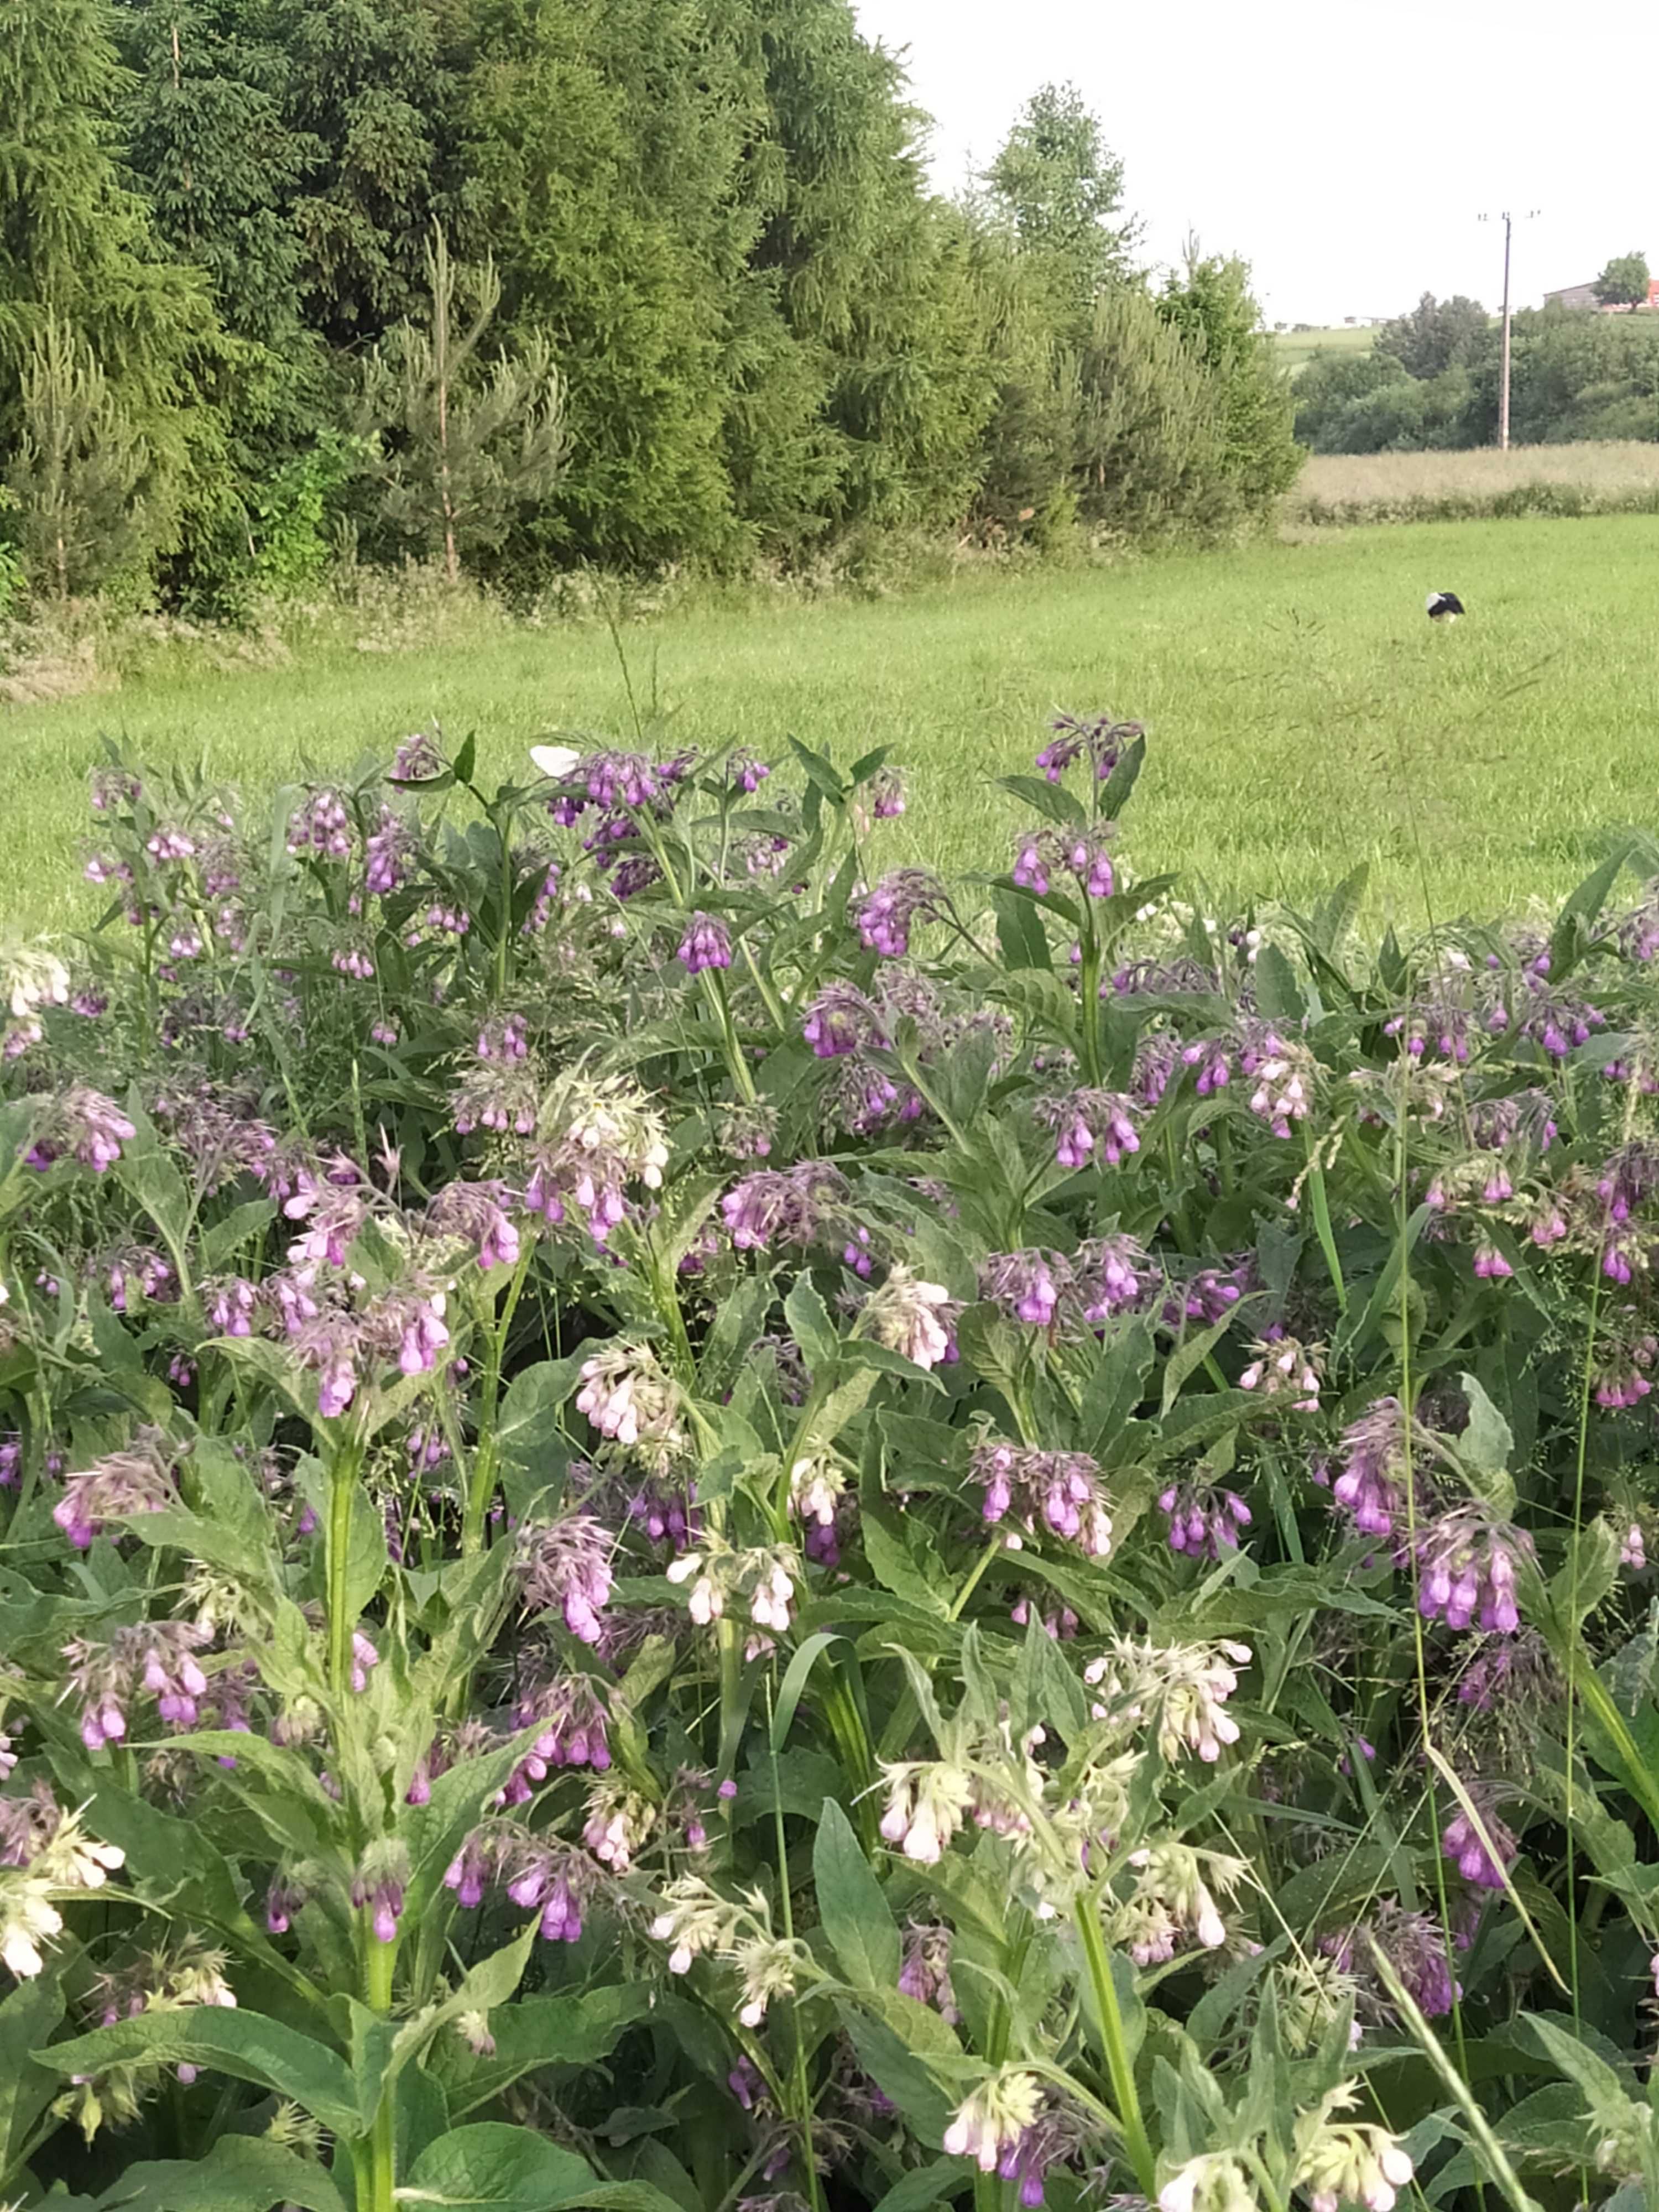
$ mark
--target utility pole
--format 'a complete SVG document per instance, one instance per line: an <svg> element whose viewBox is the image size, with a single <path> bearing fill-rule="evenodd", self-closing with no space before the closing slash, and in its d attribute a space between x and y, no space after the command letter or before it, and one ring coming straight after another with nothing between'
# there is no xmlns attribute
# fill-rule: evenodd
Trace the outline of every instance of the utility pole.
<svg viewBox="0 0 1659 2212"><path fill-rule="evenodd" d="M1502 305L1501 358L1498 436L1499 450L1507 450L1510 443L1511 344L1510 270L1512 231L1515 220L1532 220L1540 211L1534 209L1516 219L1506 210L1496 218L1503 223L1504 238ZM1492 219L1483 214L1477 219L1484 222Z"/></svg>

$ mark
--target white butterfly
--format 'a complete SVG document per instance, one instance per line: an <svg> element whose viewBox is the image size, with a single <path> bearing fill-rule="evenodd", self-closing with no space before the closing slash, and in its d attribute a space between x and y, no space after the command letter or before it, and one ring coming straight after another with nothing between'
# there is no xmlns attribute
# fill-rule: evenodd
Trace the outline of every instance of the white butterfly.
<svg viewBox="0 0 1659 2212"><path fill-rule="evenodd" d="M561 745L537 745L530 748L530 757L532 763L543 775L556 780L561 780L570 775L578 765L582 757L577 749Z"/></svg>

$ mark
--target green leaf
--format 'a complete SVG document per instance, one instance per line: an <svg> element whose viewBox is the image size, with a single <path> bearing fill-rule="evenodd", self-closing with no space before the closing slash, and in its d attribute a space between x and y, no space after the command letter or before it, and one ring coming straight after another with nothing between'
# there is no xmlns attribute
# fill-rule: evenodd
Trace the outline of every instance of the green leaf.
<svg viewBox="0 0 1659 2212"><path fill-rule="evenodd" d="M995 919L999 947L1006 967L1011 969L1030 969L1051 970L1052 960L1048 938L1037 911L1029 901L1018 897L1000 884L991 889L992 907Z"/></svg>
<svg viewBox="0 0 1659 2212"><path fill-rule="evenodd" d="M496 1432L498 1456L503 1466L519 1469L529 1480L528 1496L550 1484L562 1474L567 1460L561 1417L564 1404L576 1386L585 1353L562 1359L538 1363L519 1372L505 1393Z"/></svg>
<svg viewBox="0 0 1659 2212"><path fill-rule="evenodd" d="M1334 956L1359 912L1369 878L1369 863L1362 862L1317 904L1312 920L1311 933L1317 948L1327 956Z"/></svg>
<svg viewBox="0 0 1659 2212"><path fill-rule="evenodd" d="M1220 1321L1188 1337L1172 1351L1164 1366L1160 1417L1167 1419L1187 1379L1198 1370L1232 1326L1233 1313L1231 1310Z"/></svg>
<svg viewBox="0 0 1659 2212"><path fill-rule="evenodd" d="M488 2014L507 2004L520 1986L540 1923L533 1915L520 1936L468 1969L455 1990L442 2003L398 2027L383 2072L384 2082L392 2081L410 2058L427 2047L440 2031L465 2012L476 2011ZM364 2087L360 2075L360 2098Z"/></svg>
<svg viewBox="0 0 1659 2212"><path fill-rule="evenodd" d="M1460 1376L1460 1384L1469 1407L1468 1425L1458 1443L1460 1456L1474 1469L1491 1474L1505 1474L1515 1443L1510 1425L1478 1380L1467 1371Z"/></svg>
<svg viewBox="0 0 1659 2212"><path fill-rule="evenodd" d="M398 2193L400 2203L453 2212L679 2212L673 2199L646 2182L601 2180L583 2159L523 2127L500 2123L474 2123L440 2138L421 2154Z"/></svg>
<svg viewBox="0 0 1659 2212"><path fill-rule="evenodd" d="M1081 1448L1109 1467L1113 1462L1111 1446L1142 1401L1154 1357L1154 1342L1145 1321L1136 1319L1124 1326L1107 1346L1085 1390L1079 1418L1079 1437Z"/></svg>
<svg viewBox="0 0 1659 2212"><path fill-rule="evenodd" d="M1254 969L1257 1007L1264 1018L1298 1022L1305 1019L1307 1010L1304 995L1288 958L1277 945L1264 943L1259 950Z"/></svg>
<svg viewBox="0 0 1659 2212"><path fill-rule="evenodd" d="M580 1996L535 1996L503 2007L490 2020L496 2051L486 2057L475 2057L457 2038L445 2038L426 2062L445 2082L451 2110L459 2118L490 2102L525 2074L538 2068L569 2065L592 2069L607 2057L625 2033L653 2011L656 1990L647 1983L604 1987Z"/></svg>
<svg viewBox="0 0 1659 2212"><path fill-rule="evenodd" d="M59 2088L55 2075L29 2055L45 2042L64 2015L65 2004L55 1966L34 1979L18 1984L0 2003L0 2183L25 2149L30 2133Z"/></svg>
<svg viewBox="0 0 1659 2212"><path fill-rule="evenodd" d="M927 2057L915 2048L909 2037L859 2004L837 1999L836 2010L863 2068L924 2140L939 2142L955 2109L952 2098L931 2069ZM897 2004L911 2003L918 2014L926 2008L894 1993ZM937 2014L927 2015L944 2028ZM953 2054L960 2064L959 2045Z"/></svg>
<svg viewBox="0 0 1659 2212"><path fill-rule="evenodd" d="M996 785L1059 825L1069 829L1084 829L1088 823L1088 815L1079 801L1062 783L1049 784L1045 779L1023 775L994 778Z"/></svg>
<svg viewBox="0 0 1659 2212"><path fill-rule="evenodd" d="M813 1874L821 1920L848 1980L863 1987L896 1988L901 1963L901 1943L898 1930L881 1887L839 1802L826 1796L813 1849Z"/></svg>
<svg viewBox="0 0 1659 2212"><path fill-rule="evenodd" d="M265 2137L224 2135L199 2160L142 2162L129 2166L107 2197L112 2211L118 2205L122 2212L268 2212L275 2203L299 2208L299 2212L345 2212L345 2202L328 2172L314 2162Z"/></svg>
<svg viewBox="0 0 1659 2212"><path fill-rule="evenodd" d="M97 2073L125 2061L155 2064L195 2064L255 2083L300 2105L325 2126L350 2139L360 2134L362 2124L350 2072L341 2057L325 2045L275 2021L251 2011L203 2006L172 2012L153 2011L35 2051L35 2062L64 2076Z"/></svg>
<svg viewBox="0 0 1659 2212"><path fill-rule="evenodd" d="M974 2162L965 2158L945 2157L903 2175L877 2203L873 2212L933 2212L933 2208L951 2202L971 2187L975 2174Z"/></svg>
<svg viewBox="0 0 1659 2212"><path fill-rule="evenodd" d="M234 1254L242 1246L259 1236L276 1215L276 1206L270 1200L258 1199L237 1206L227 1215L201 1232L202 1273L210 1276L222 1271Z"/></svg>
<svg viewBox="0 0 1659 2212"><path fill-rule="evenodd" d="M785 1314L788 1327L814 1379L828 1376L839 1365L843 1348L842 1340L809 1274L799 1275L785 1301Z"/></svg>
<svg viewBox="0 0 1659 2212"><path fill-rule="evenodd" d="M1551 937L1551 974L1557 981L1582 953L1610 890L1631 854L1632 842L1626 838L1617 844L1595 870L1574 890L1564 904Z"/></svg>
<svg viewBox="0 0 1659 2212"><path fill-rule="evenodd" d="M1125 750L1099 795L1098 808L1103 817L1114 820L1126 807L1137 784L1146 757L1146 741L1144 735L1136 737ZM1144 885L1137 885L1137 894L1142 896L1151 896Z"/></svg>

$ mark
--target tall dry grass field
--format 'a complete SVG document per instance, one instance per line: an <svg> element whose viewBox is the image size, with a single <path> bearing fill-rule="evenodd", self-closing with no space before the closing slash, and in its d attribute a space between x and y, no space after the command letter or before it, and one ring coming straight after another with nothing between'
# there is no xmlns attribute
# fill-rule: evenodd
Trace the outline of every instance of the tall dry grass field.
<svg viewBox="0 0 1659 2212"><path fill-rule="evenodd" d="M1659 510L1659 443L1628 441L1576 443L1512 448L1310 456L1285 502L1285 520L1289 526L1388 521L1452 520L1525 514L1569 515Z"/></svg>

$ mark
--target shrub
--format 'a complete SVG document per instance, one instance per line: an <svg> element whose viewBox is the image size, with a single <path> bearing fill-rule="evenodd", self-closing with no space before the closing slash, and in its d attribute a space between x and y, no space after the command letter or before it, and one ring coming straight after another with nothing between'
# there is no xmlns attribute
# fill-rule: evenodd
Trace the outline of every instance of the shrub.
<svg viewBox="0 0 1659 2212"><path fill-rule="evenodd" d="M903 790L887 763L547 746L534 780L495 789L424 735L343 783L283 791L269 822L112 757L94 793L109 913L73 971L39 948L13 952L0 1140L8 1627L0 1738L2 2186L70 2204L576 2206L992 2205L1388 2208L1416 2168L1439 2203L1534 2172L1632 2206L1659 2183L1659 2136L1632 2074L1654 1925L1650 1397L1659 890L1606 912L1623 861L1659 875L1659 848L1628 838L1544 932L1465 925L1358 957L1357 878L1309 914L1209 919L1128 870L1114 829L1145 755L1133 726L1064 719L1012 797L1030 812L1008 869L956 886L880 856Z"/></svg>

